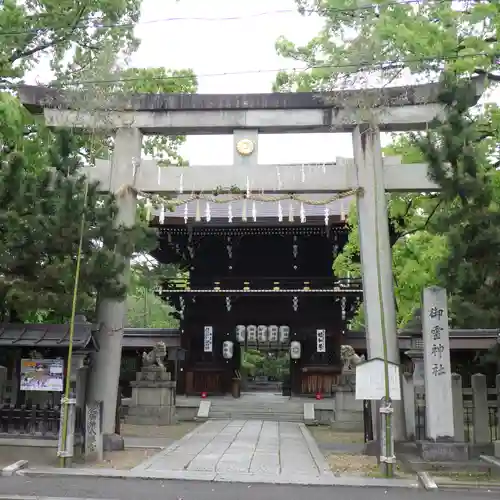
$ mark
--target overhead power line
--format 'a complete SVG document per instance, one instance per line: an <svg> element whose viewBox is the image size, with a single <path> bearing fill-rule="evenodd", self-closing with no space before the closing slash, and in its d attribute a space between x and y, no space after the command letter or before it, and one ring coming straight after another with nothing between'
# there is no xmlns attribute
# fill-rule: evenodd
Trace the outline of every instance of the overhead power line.
<svg viewBox="0 0 500 500"><path fill-rule="evenodd" d="M161 23L190 21L193 22L215 22L234 21L278 15L286 14L297 13L298 9L284 9L280 10L268 11L244 15L220 17L173 17L140 21L136 23L101 23L89 18L76 25L76 29L80 27L99 29L132 29L137 26ZM345 8L304 9L300 12L307 14L321 14L326 13L330 14L341 13L350 14L348 13L362 12L394 6L401 6L415 4L428 4L430 0L405 0L403 1L394 1L379 3L373 3L362 6ZM42 33L45 31L54 31L55 27L45 26L38 26L26 30L5 32L7 31L0 32L0 36L13 36ZM451 3L457 0L434 0L434 4L442 4ZM68 25L67 28L75 29L75 26Z"/></svg>
<svg viewBox="0 0 500 500"><path fill-rule="evenodd" d="M492 57L492 55L484 52L479 52L461 55L449 56L437 55L420 58L412 58L362 64L347 64L338 65L322 64L303 67L271 69L262 69L238 71L230 72L210 73L198 75L193 75L198 79L212 77L222 77L268 73L277 73L283 71L306 71L314 69L349 70L349 69L362 70L380 70L403 69L406 65L421 62L446 61L451 61L477 57ZM125 82L131 82L144 80L143 76L136 77L119 77L107 79L91 80L79 80L66 82L59 85L53 84L49 85L56 88L71 85L112 85ZM163 77L154 77L149 80L153 81L165 81L189 79L193 76L172 75Z"/></svg>

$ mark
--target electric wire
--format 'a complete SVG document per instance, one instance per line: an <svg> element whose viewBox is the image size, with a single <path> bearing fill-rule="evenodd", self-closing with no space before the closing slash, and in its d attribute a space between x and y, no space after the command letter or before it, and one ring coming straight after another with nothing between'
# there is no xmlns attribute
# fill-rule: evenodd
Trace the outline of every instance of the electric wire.
<svg viewBox="0 0 500 500"><path fill-rule="evenodd" d="M346 14L358 12L365 12L382 8L420 4L425 5L430 4L429 0L406 0L402 1L394 1L379 3L373 3L363 6L339 8L303 9L285 9L249 14L245 15L213 17L174 17L146 20L133 23L106 23L98 22L90 18L77 23L76 26L68 25L67 28L74 29L80 28L91 29L132 29L138 26L172 22L217 22L234 21L278 15L295 13L314 14L322 15L327 14ZM12 36L27 35L47 31L54 31L57 27L38 26L25 30L5 32L0 32L0 36ZM433 5L457 3L457 0L434 0Z"/></svg>
<svg viewBox="0 0 500 500"><path fill-rule="evenodd" d="M493 58L497 55L485 52L461 54L447 56L439 54L427 57L398 59L380 62L366 63L349 63L336 65L328 64L310 65L302 67L248 70L228 72L211 73L186 75L173 75L147 78L152 81L165 81L197 78L196 79L215 77L224 77L256 74L300 71L302 72L317 69L344 70L354 69L358 71L404 69L405 65L416 63L454 61L470 58L481 57L486 57ZM77 86L94 85L112 85L143 80L143 77L138 76L136 77L119 77L107 79L77 80L70 80L59 84L55 82L47 85L49 87L58 88L69 85ZM13 87L25 86L23 84L14 84Z"/></svg>

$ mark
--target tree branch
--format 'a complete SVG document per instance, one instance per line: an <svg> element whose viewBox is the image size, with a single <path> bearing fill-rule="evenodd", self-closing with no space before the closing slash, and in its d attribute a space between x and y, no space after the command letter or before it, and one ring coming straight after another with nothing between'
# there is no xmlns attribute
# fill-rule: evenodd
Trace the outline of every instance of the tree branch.
<svg viewBox="0 0 500 500"><path fill-rule="evenodd" d="M441 204L443 200L439 200L437 204L435 206L431 211L425 222L420 226L404 233L398 238L398 240L403 237L413 234L426 229L431 219Z"/></svg>
<svg viewBox="0 0 500 500"><path fill-rule="evenodd" d="M69 30L66 34L55 39L41 43L30 49L19 49L14 52L9 58L9 62L12 63L19 59L28 57L34 54L55 46L63 42L68 41L71 36L73 35L82 19L87 7L87 5L80 7L76 14L75 18L72 24L68 26Z"/></svg>

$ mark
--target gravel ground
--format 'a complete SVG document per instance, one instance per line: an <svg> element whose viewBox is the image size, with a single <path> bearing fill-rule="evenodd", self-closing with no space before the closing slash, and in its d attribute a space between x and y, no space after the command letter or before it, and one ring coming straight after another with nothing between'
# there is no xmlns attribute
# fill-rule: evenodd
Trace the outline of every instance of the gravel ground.
<svg viewBox="0 0 500 500"><path fill-rule="evenodd" d="M363 433L355 432L341 432L332 430L329 426L312 426L308 428L320 447L324 445L333 445L337 444L342 445L357 445L364 444L364 437Z"/></svg>
<svg viewBox="0 0 500 500"><path fill-rule="evenodd" d="M120 470L130 470L159 452L159 450L134 448L132 449L127 449L123 451L107 452L104 453L104 459L102 462L90 463L75 463L75 467L87 469L89 468L94 469L102 468Z"/></svg>
<svg viewBox="0 0 500 500"><path fill-rule="evenodd" d="M154 426L122 424L121 429L121 433L123 437L146 438L158 438L176 440L181 439L186 434L195 429L200 424L197 422L181 422L171 426Z"/></svg>

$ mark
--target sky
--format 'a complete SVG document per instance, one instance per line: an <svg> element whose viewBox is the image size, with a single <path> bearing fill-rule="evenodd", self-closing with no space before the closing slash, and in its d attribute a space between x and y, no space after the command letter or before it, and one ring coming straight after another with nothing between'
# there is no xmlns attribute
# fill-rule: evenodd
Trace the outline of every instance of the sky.
<svg viewBox="0 0 500 500"><path fill-rule="evenodd" d="M142 0L142 11L136 34L141 40L141 46L132 58L131 65L135 67L163 67L171 69L191 68L198 76L200 93L248 93L271 92L273 82L279 69L301 68L301 63L277 56L274 43L282 35L299 45L308 43L322 28L322 20L316 16L302 16L297 12L295 0L254 0L250 1L234 0ZM262 164L297 163L320 163L332 162L339 157L352 157L352 146L350 134L327 133L323 134L303 134L261 135L259 140L258 159ZM183 156L193 165L228 165L232 163L233 152L231 136L189 136L181 151ZM500 87L490 99L500 103ZM382 143L389 143L390 137L386 134L382 134ZM39 69L42 73L46 72L43 67Z"/></svg>
<svg viewBox="0 0 500 500"><path fill-rule="evenodd" d="M297 14L295 0L254 0L250 2L223 0L143 0L142 17L135 34L142 39L141 47L132 60L132 66L151 67L163 66L173 69L192 68L199 77L199 93L247 93L270 92L276 74L275 70L300 67L296 62L279 57L274 48L276 39L283 35L297 43L306 43L318 33L322 24L318 17L303 17ZM352 157L350 134L331 134L311 134L261 135L259 141L259 162L267 164L276 163L321 163L334 161L336 157ZM232 138L228 136L189 136L182 152L192 165L232 164ZM194 20L150 22L161 18L202 18L241 17L235 20L198 21ZM253 72L249 73L202 77L206 74Z"/></svg>

